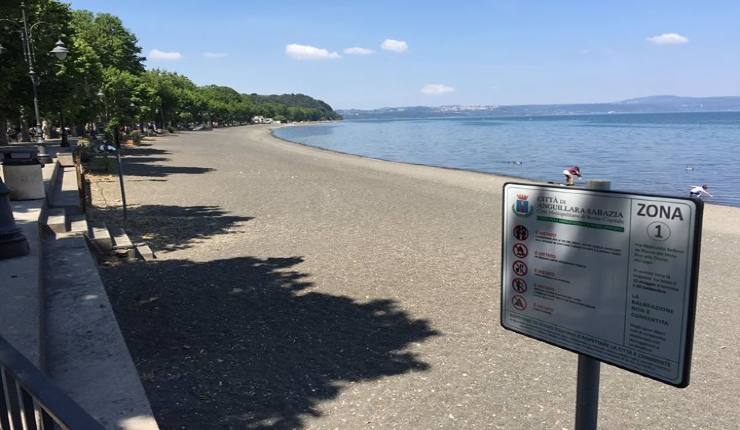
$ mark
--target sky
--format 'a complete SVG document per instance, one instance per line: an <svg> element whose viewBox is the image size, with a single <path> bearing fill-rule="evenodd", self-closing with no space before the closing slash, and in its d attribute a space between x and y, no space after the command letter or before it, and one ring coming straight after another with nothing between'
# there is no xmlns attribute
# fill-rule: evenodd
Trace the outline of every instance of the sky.
<svg viewBox="0 0 740 430"><path fill-rule="evenodd" d="M606 102L651 95L668 94L687 96L740 96L740 1L588 0L395 1L377 0L270 1L74 0L71 7L115 14L138 38L148 68L160 68L184 74L198 84L226 85L246 94L304 93L323 100L338 109L425 105L498 105Z"/></svg>

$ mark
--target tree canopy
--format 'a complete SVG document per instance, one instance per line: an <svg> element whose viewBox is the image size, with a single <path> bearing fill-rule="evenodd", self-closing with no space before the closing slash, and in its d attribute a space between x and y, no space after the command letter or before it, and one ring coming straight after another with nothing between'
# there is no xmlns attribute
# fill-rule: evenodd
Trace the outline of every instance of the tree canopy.
<svg viewBox="0 0 740 430"><path fill-rule="evenodd" d="M29 25L43 21L33 31L34 68L39 77L39 105L42 117L58 124L63 115L68 125L103 122L112 127L151 121L172 126L191 123L216 122L224 124L248 122L255 114L286 121L331 120L342 118L327 104L302 94L265 95L243 94L229 87L212 85L199 86L181 74L158 69L146 70L138 39L119 18L110 14L71 9L69 5L56 0L25 0L25 10ZM24 128L35 123L32 100L32 88L19 34L10 23L7 31L0 26L0 42L6 49L0 58L0 127L3 137L6 119ZM21 23L21 0L7 0L0 3L0 15ZM60 61L47 53L60 38L70 51L65 61Z"/></svg>
<svg viewBox="0 0 740 430"><path fill-rule="evenodd" d="M74 35L75 39L80 39L95 52L102 68L115 68L135 74L144 72L143 62L145 58L141 56L141 48L137 45L138 41L135 35L126 29L119 18L106 13L101 13L96 15L89 11L83 10L73 10L72 15L72 26L75 31Z"/></svg>

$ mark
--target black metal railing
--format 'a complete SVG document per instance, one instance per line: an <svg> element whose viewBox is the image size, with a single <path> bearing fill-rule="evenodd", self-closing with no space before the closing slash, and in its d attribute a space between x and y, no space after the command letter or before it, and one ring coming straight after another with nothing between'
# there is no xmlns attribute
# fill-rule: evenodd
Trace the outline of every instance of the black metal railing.
<svg viewBox="0 0 740 430"><path fill-rule="evenodd" d="M2 390L0 390L0 430L50 430L54 429L85 430L101 430L105 428L65 394L36 367L3 338L0 335L0 373Z"/></svg>

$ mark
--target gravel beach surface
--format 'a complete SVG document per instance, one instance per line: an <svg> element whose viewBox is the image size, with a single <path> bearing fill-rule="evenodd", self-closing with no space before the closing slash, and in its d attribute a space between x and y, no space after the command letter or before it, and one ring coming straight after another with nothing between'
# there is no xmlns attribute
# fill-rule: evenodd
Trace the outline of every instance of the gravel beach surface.
<svg viewBox="0 0 740 430"><path fill-rule="evenodd" d="M123 332L162 429L249 428L396 429L573 429L577 355L501 329L499 322L501 191L505 177L366 159L288 143L272 137L267 126L247 126L165 137L128 151L124 160L130 219L127 229L135 241L148 241L158 258L151 262L105 264L100 268ZM740 259L740 208L706 205L691 386L680 390L603 364L599 418L603 429L735 429L740 421L737 400L740 396L740 277L736 269ZM118 197L117 182L95 182L96 202L103 196L110 207L100 211L113 222Z"/></svg>

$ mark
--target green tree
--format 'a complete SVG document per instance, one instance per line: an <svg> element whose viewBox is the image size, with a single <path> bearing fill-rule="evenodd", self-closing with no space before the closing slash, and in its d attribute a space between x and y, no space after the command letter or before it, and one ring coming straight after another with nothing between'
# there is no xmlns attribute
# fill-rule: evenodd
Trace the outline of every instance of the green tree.
<svg viewBox="0 0 740 430"><path fill-rule="evenodd" d="M96 14L85 10L75 10L72 14L72 27L76 29L75 37L80 38L95 51L104 69L112 67L135 74L144 73L143 61L146 59L142 55L136 36L124 27L122 22L118 17L105 13Z"/></svg>
<svg viewBox="0 0 740 430"><path fill-rule="evenodd" d="M159 111L157 120L163 122L162 126L193 121L194 117L198 116L197 109L201 104L195 95L196 87L187 77L171 72L156 69L146 72L142 75L142 79L148 83L156 92L160 106L154 109Z"/></svg>
<svg viewBox="0 0 740 430"><path fill-rule="evenodd" d="M46 102L48 116L55 118L55 114L65 117L65 125L83 125L94 120L100 110L100 104L97 95L101 87L103 78L103 69L98 57L92 48L82 39L73 36L67 45L70 51L66 60L56 65L54 74L49 76L49 83L43 87L42 97Z"/></svg>
<svg viewBox="0 0 740 430"><path fill-rule="evenodd" d="M0 42L7 50L0 58L0 74L2 81L0 88L0 144L5 136L5 127L7 118L23 129L35 123L31 80L28 74L29 68L24 56L20 34L21 2L16 0L8 0L0 3L0 16L17 23L3 22L0 26ZM25 7L27 21L32 32L31 36L34 68L40 83L40 110L44 113L48 111L51 100L41 97L41 92L53 88L57 64L55 59L47 54L61 34L70 34L69 23L71 13L68 5L54 0L32 0L26 2Z"/></svg>
<svg viewBox="0 0 740 430"><path fill-rule="evenodd" d="M141 83L141 79L136 75L126 71L111 67L103 70L102 94L103 116L106 122L108 132L112 134L114 140L118 145L118 132L121 127L128 124L132 124L139 116L140 111L135 103L142 101L138 91L142 88Z"/></svg>

